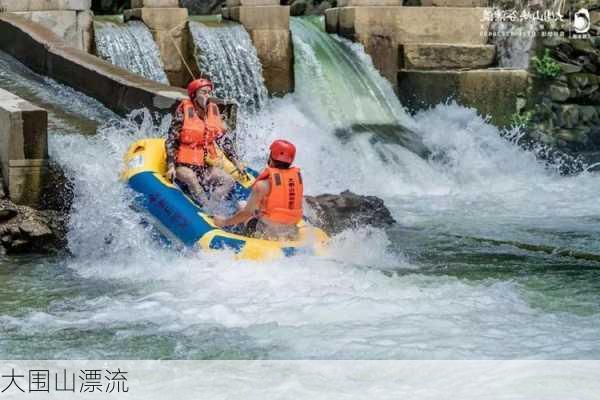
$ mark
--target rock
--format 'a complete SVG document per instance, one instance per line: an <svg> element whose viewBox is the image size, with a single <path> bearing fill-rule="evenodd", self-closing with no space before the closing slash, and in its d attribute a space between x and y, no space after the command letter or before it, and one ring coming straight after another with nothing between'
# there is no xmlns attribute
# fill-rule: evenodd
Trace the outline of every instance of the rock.
<svg viewBox="0 0 600 400"><path fill-rule="evenodd" d="M542 42L544 47L553 48L563 45L567 45L569 44L569 40L567 38L559 36L551 36L544 38L543 42Z"/></svg>
<svg viewBox="0 0 600 400"><path fill-rule="evenodd" d="M594 47L591 41L587 39L574 39L570 41L571 45L576 52L585 54L590 55L596 55L598 54L598 50Z"/></svg>
<svg viewBox="0 0 600 400"><path fill-rule="evenodd" d="M64 250L66 246L66 228L67 220L66 215L58 211L41 211L25 206L20 206L14 205L10 200L3 200L0 204L0 210L5 211L8 215L12 215L10 219L0 220L0 248L7 253L21 253L25 252L42 253L53 253Z"/></svg>
<svg viewBox="0 0 600 400"><path fill-rule="evenodd" d="M329 9L333 8L333 4L328 1L323 1L315 7L314 7L308 12L312 15L324 15L326 10Z"/></svg>
<svg viewBox="0 0 600 400"><path fill-rule="evenodd" d="M187 8L190 15L198 15L219 14L221 13L221 9L226 2L226 0L179 0L180 7Z"/></svg>
<svg viewBox="0 0 600 400"><path fill-rule="evenodd" d="M44 224L37 220L27 220L22 223L19 227L22 233L29 238L34 239L38 239L47 236L52 235L52 232L48 226Z"/></svg>
<svg viewBox="0 0 600 400"><path fill-rule="evenodd" d="M592 106L580 106L579 109L580 114L580 118L583 123L592 123L596 121L598 117L596 107Z"/></svg>
<svg viewBox="0 0 600 400"><path fill-rule="evenodd" d="M583 68L579 65L570 64L568 63L558 62L559 66L560 66L563 73L566 74L570 74L574 73L581 72Z"/></svg>
<svg viewBox="0 0 600 400"><path fill-rule="evenodd" d="M559 117L562 122L560 126L570 129L576 127L579 121L579 109L577 105L570 104L566 104L559 107Z"/></svg>
<svg viewBox="0 0 600 400"><path fill-rule="evenodd" d="M356 228L358 226L370 225L377 227L388 227L396 222L382 200L374 196L363 196L355 194L349 191L345 191L338 195L328 194L324 194L317 196L305 196L306 201L309 206L309 212L307 212L310 222L331 234L338 233L346 229Z"/></svg>
<svg viewBox="0 0 600 400"><path fill-rule="evenodd" d="M550 85L549 90L550 97L553 101L562 102L566 101L569 97L570 95L570 91L568 87L561 85L556 85L552 84L554 85Z"/></svg>
<svg viewBox="0 0 600 400"><path fill-rule="evenodd" d="M306 0L295 0L291 2L290 3L290 15L293 16L300 16L305 14L307 10L308 6Z"/></svg>
<svg viewBox="0 0 600 400"><path fill-rule="evenodd" d="M586 72L591 72L589 73L596 74L598 70L598 69L594 63L588 57L584 57L582 60L582 65Z"/></svg>
<svg viewBox="0 0 600 400"><path fill-rule="evenodd" d="M18 214L18 210L17 209L11 202L7 201L1 201L0 204L0 222L6 221L11 219L17 215Z"/></svg>
<svg viewBox="0 0 600 400"><path fill-rule="evenodd" d="M574 92L571 97L585 97L590 95L594 92L598 90L599 84L599 77L593 74L587 73L576 73L568 75L569 88Z"/></svg>

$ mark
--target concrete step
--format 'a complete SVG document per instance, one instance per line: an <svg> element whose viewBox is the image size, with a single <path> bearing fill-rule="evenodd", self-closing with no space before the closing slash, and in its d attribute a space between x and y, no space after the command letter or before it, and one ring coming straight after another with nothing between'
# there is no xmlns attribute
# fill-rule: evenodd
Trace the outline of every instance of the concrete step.
<svg viewBox="0 0 600 400"><path fill-rule="evenodd" d="M492 68L480 70L432 70L428 71L404 69L398 72L398 95L401 103L411 111L415 111L452 99L465 106L475 108L483 116L490 115L493 123L499 126L505 126L510 124L512 115L518 110L518 99L525 96L528 84L528 74L527 70L503 69Z"/></svg>
<svg viewBox="0 0 600 400"><path fill-rule="evenodd" d="M91 0L0 0L0 10L5 12L20 11L38 11L61 10L79 11L88 10L91 8Z"/></svg>
<svg viewBox="0 0 600 400"><path fill-rule="evenodd" d="M343 7L327 10L326 15L327 32L338 33L353 40L362 40L363 36L374 35L388 37L398 43L443 43L466 44L486 44L489 22L484 21L484 12L488 9L482 8L440 7L415 7L380 6L376 7Z"/></svg>
<svg viewBox="0 0 600 400"><path fill-rule="evenodd" d="M399 46L399 68L413 69L418 70L425 70L470 69L487 68L493 64L495 60L495 47L491 45L436 44L426 43L419 43L417 44L405 44Z"/></svg>
<svg viewBox="0 0 600 400"><path fill-rule="evenodd" d="M337 7L362 6L403 6L403 0L337 0Z"/></svg>
<svg viewBox="0 0 600 400"><path fill-rule="evenodd" d="M491 7L491 0L421 0L421 6L426 7Z"/></svg>
<svg viewBox="0 0 600 400"><path fill-rule="evenodd" d="M179 0L131 0L131 9L142 8L179 8Z"/></svg>
<svg viewBox="0 0 600 400"><path fill-rule="evenodd" d="M129 9L124 11L124 21L135 20L142 20L147 26L153 30L168 30L173 28L186 22L188 18L188 10L185 8L171 7L173 8L139 8Z"/></svg>
<svg viewBox="0 0 600 400"><path fill-rule="evenodd" d="M228 7L223 10L223 17L242 23L247 30L261 29L266 29L270 30L279 29L284 29L289 30L289 6L282 6L277 5L273 6L242 6Z"/></svg>
<svg viewBox="0 0 600 400"><path fill-rule="evenodd" d="M226 0L226 7L247 6L280 6L280 0Z"/></svg>

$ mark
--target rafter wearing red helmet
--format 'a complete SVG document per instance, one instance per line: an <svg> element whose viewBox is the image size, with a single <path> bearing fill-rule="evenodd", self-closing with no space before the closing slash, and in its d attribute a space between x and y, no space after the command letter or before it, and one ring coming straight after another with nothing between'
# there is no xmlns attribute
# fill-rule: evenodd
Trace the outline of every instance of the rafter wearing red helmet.
<svg viewBox="0 0 600 400"><path fill-rule="evenodd" d="M271 144L269 158L267 166L256 179L249 199L244 208L230 218L215 217L214 221L218 228L246 223L246 234L251 233L255 236L270 239L295 239L298 234L297 225L303 217L303 183L301 173L299 168L291 166L295 158L296 148L291 142L284 140L276 140Z"/></svg>
<svg viewBox="0 0 600 400"><path fill-rule="evenodd" d="M172 122L166 142L168 171L166 177L174 182L175 179L187 187L190 193L198 203L204 206L209 205L209 199L218 202L222 201L232 188L234 183L231 177L220 169L209 166L206 162L207 157L215 158L217 153L216 146L220 147L228 158L241 168L232 140L227 134L229 130L221 117L217 104L210 101L214 87L212 82L207 79L195 79L188 86L189 99L183 99L173 114Z"/></svg>

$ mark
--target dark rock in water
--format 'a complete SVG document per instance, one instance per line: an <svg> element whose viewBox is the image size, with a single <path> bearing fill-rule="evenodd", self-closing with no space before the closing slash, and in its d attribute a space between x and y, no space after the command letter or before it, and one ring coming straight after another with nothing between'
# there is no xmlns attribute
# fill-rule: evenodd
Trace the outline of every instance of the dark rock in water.
<svg viewBox="0 0 600 400"><path fill-rule="evenodd" d="M0 218L0 253L21 253L26 252L45 253L49 253L61 251L66 245L66 215L58 211L46 210L41 211L25 206L17 206L8 199L0 200L0 214L11 215L11 218Z"/></svg>
<svg viewBox="0 0 600 400"><path fill-rule="evenodd" d="M306 0L295 0L290 3L290 15L293 16L299 16L304 15L307 9L308 5Z"/></svg>
<svg viewBox="0 0 600 400"><path fill-rule="evenodd" d="M18 211L16 207L9 202L5 201L0 201L0 223L11 219L17 215Z"/></svg>
<svg viewBox="0 0 600 400"><path fill-rule="evenodd" d="M317 196L304 196L309 208L306 213L309 220L312 224L321 228L331 234L339 233L345 229L368 225L376 227L388 227L396 222L382 200L374 196L364 196L358 195L349 191L345 191L338 195L330 194L324 194Z"/></svg>
<svg viewBox="0 0 600 400"><path fill-rule="evenodd" d="M323 0L281 0L281 5L290 5L290 16L315 15L324 15L326 9L336 7L335 1Z"/></svg>
<svg viewBox="0 0 600 400"><path fill-rule="evenodd" d="M181 7L188 9L190 15L208 15L219 14L221 13L221 9L225 4L226 0L180 0L179 3Z"/></svg>

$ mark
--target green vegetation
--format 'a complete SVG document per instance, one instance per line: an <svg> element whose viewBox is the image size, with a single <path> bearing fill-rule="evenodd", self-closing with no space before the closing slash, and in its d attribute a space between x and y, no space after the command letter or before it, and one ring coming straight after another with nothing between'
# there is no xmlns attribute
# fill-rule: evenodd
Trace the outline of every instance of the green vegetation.
<svg viewBox="0 0 600 400"><path fill-rule="evenodd" d="M560 75L561 69L558 63L551 57L549 49L545 49L544 55L541 59L537 57L532 57L533 64L536 70L537 74L545 78L549 79L553 79Z"/></svg>
<svg viewBox="0 0 600 400"><path fill-rule="evenodd" d="M515 126L524 127L528 126L530 123L533 116L533 112L532 111L528 111L521 114L522 113L516 113L512 114L511 119L511 125Z"/></svg>

